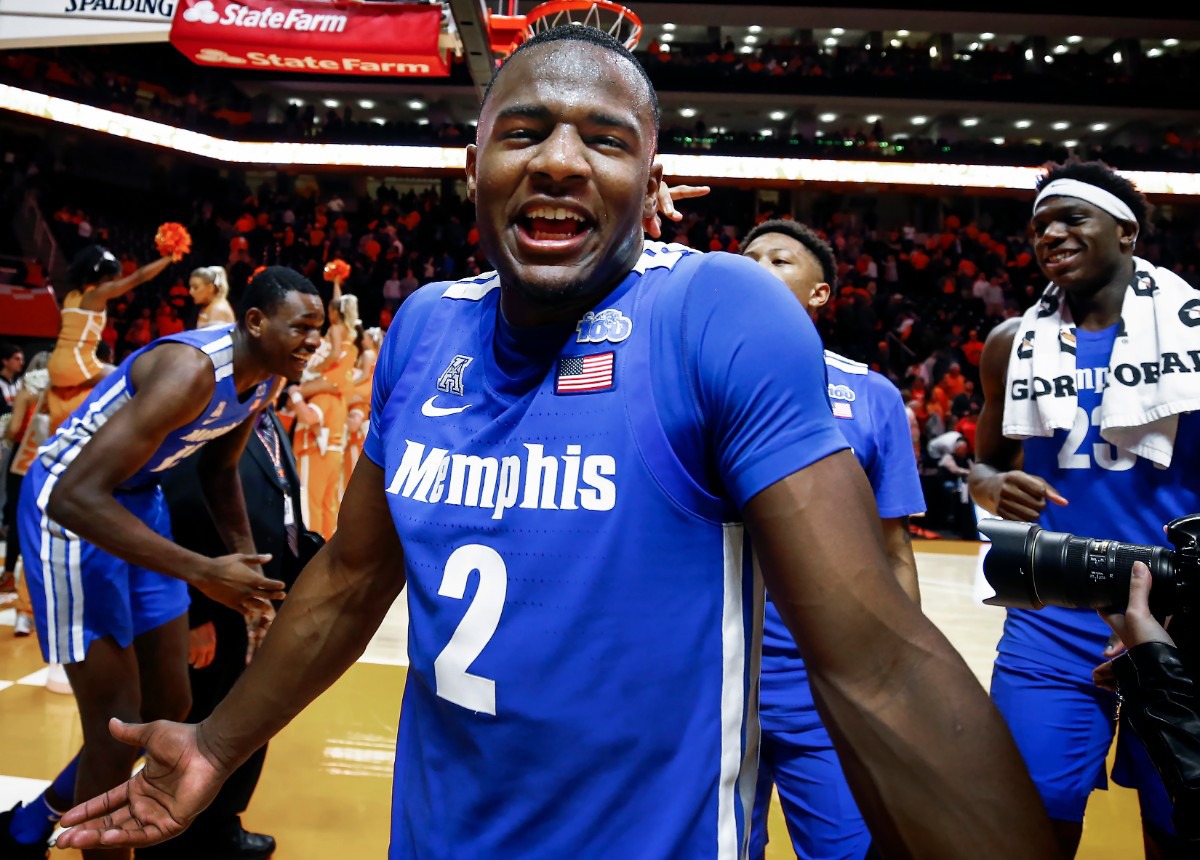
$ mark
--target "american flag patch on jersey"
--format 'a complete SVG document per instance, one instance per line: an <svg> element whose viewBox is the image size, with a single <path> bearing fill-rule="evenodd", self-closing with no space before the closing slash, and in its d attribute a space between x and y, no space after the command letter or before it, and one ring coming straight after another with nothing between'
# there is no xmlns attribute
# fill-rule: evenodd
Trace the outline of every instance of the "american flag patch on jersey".
<svg viewBox="0 0 1200 860"><path fill-rule="evenodd" d="M611 389L614 385L614 351L594 355L563 357L559 359L555 390L555 394L570 394L589 393Z"/></svg>
<svg viewBox="0 0 1200 860"><path fill-rule="evenodd" d="M840 418L849 419L853 418L852 408L850 403L844 401L836 400L832 402L832 411L834 416Z"/></svg>

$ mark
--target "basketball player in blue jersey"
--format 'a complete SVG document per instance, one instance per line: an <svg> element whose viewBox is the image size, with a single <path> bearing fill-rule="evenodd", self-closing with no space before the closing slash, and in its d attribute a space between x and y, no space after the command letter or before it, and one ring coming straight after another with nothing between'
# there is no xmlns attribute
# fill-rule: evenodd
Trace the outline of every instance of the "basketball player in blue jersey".
<svg viewBox="0 0 1200 860"><path fill-rule="evenodd" d="M1053 845L1035 794L998 716L963 663L889 574L871 493L826 404L820 348L812 325L783 286L747 259L643 241L642 220L653 216L661 171L654 166L658 100L644 72L624 46L593 28L567 25L528 39L501 67L483 99L477 145L467 149L467 181L485 254L498 271L461 282L427 286L406 301L379 352L369 435L343 501L338 530L298 580L255 661L215 713L199 725L113 723L117 737L148 749L149 766L127 784L74 810L60 845L142 845L178 833L212 797L224 775L288 722L356 659L407 581L410 661L398 738L390 858L745 858L755 777L761 573L806 657L815 693L868 821L884 846L921 858L960 857L964 846L982 857L1046 857Z"/></svg>
<svg viewBox="0 0 1200 860"><path fill-rule="evenodd" d="M773 785L777 786L793 847L799 860L863 860L872 838L853 798L831 740L816 710L803 662L793 638L768 593L763 639L760 704L762 735L758 782L753 810L750 858L764 858L767 841L767 817ZM828 396L838 426L867 475L879 511L886 553L893 574L912 600L919 603L917 573L908 528L908 518L925 510L905 409L899 391L888 379L860 364L828 351L824 353ZM792 220L769 220L754 227L742 241L742 255L760 264L781 280L811 315L827 302L836 282L836 264L832 248L811 229Z"/></svg>
<svg viewBox="0 0 1200 860"><path fill-rule="evenodd" d="M103 380L39 452L23 483L19 512L25 566L43 658L64 664L79 708L84 740L82 751L44 795L0 818L0 854L6 858L42 858L57 814L72 802L112 788L127 778L138 751L115 740L108 731L109 719L179 718L188 712L188 584L255 621L257 635L272 613L258 609L266 599L282 597L283 583L263 576L259 566L270 558L255 553L236 465L259 410L266 406L279 376L297 380L318 343L324 316L317 290L291 269L269 268L250 282L240 320L235 324L163 337L133 354ZM199 451L204 496L231 554L213 560L172 543L159 477L172 466ZM86 857L129 856L126 848L116 853L86 851Z"/></svg>
<svg viewBox="0 0 1200 860"><path fill-rule="evenodd" d="M1131 183L1097 162L1072 161L1051 166L1039 182L1031 223L1038 264L1051 283L1043 297L1025 316L1002 323L989 334L980 362L984 401L977 434L978 461L970 478L973 499L986 510L1004 518L1038 523L1048 529L1146 544L1163 543L1162 524L1183 513L1200 510L1200 416L1168 405L1190 386L1194 404L1200 393L1193 358L1179 359L1195 346L1192 290L1175 277L1134 256L1135 239L1146 224L1147 202ZM1089 793L1106 785L1105 764L1115 728L1116 696L1092 684L1093 667L1115 652L1106 648L1109 630L1094 610L1047 607L1039 611L1009 609L992 677L991 694L1011 728L1050 815L1063 858L1076 854ZM1122 732L1113 779L1139 790L1148 857L1174 856L1169 799L1141 744ZM1137 440L1136 420L1131 443L1114 444L1102 425L1113 407L1127 415L1147 406L1160 419L1172 415L1173 450L1157 423L1145 422L1146 440L1158 436L1157 453ZM1156 343L1152 362L1126 364L1128 356ZM1165 305L1171 294L1179 294L1182 307ZM1133 381L1126 368L1137 365L1139 378Z"/></svg>

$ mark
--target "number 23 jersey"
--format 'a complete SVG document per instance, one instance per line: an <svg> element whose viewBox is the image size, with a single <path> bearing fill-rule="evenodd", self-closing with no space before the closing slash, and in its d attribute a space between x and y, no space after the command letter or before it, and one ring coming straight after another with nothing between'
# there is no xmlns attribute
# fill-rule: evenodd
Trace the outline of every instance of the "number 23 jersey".
<svg viewBox="0 0 1200 860"><path fill-rule="evenodd" d="M826 405L820 346L799 305L769 274L738 258L649 243L635 270L572 329L516 330L501 320L496 277L428 287L413 297L382 348L365 454L384 469L388 502L404 549L410 618L408 675L399 731L390 858L736 858L744 855L757 752L757 651L763 601L737 511L753 494L791 473L845 446Z"/></svg>
<svg viewBox="0 0 1200 860"><path fill-rule="evenodd" d="M1170 467L1165 469L1105 441L1100 434L1100 407L1111 355L1119 325L1095 332L1076 329L1076 418L1072 429L1056 431L1052 437L1024 439L1024 471L1046 479L1070 503L1062 507L1049 502L1038 522L1044 529L1155 546L1166 544L1162 526L1173 518L1200 510L1200 413L1181 414ZM1102 652L1111 631L1094 610L1047 607L1039 611L1009 609L999 652L1074 671L1090 688L1092 669L1104 660Z"/></svg>

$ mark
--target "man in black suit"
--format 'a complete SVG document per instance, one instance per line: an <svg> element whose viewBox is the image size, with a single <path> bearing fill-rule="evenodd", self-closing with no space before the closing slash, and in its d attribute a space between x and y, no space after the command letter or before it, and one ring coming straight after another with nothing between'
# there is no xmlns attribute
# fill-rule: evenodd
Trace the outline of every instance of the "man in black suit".
<svg viewBox="0 0 1200 860"><path fill-rule="evenodd" d="M256 551L272 555L262 574L285 581L290 588L301 568L300 550L306 537L299 504L301 488L291 447L273 408L261 413L238 466ZM191 588L189 655L193 702L187 722L198 722L208 716L241 676L270 619L250 626L244 617ZM137 851L138 860L169 857L173 860L257 860L271 856L275 849L274 837L245 831L238 816L246 810L261 773L266 753L264 746L240 767L186 833L166 845ZM217 557L227 551L213 524L200 491L192 457L163 481L175 542L197 552Z"/></svg>

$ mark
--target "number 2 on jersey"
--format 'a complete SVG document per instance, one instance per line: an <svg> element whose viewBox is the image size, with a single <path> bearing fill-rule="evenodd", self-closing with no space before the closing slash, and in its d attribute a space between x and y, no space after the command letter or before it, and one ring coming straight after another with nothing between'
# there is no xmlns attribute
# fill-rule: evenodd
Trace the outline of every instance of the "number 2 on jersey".
<svg viewBox="0 0 1200 860"><path fill-rule="evenodd" d="M473 711L496 715L495 681L467 672L495 633L501 617L507 590L507 571L504 561L494 549L478 544L469 544L456 549L447 561L438 595L463 600L470 573L478 571L479 577L476 593L449 642L434 661L435 688L439 697Z"/></svg>
<svg viewBox="0 0 1200 860"><path fill-rule="evenodd" d="M1101 406L1095 406L1090 417L1082 407L1077 408L1074 423L1058 453L1058 466L1063 469L1089 469L1093 459L1101 468L1111 471L1124 471L1132 468L1137 458L1135 454L1121 450L1106 442L1093 443L1091 457L1086 453L1080 453L1090 426L1099 426L1101 422Z"/></svg>

